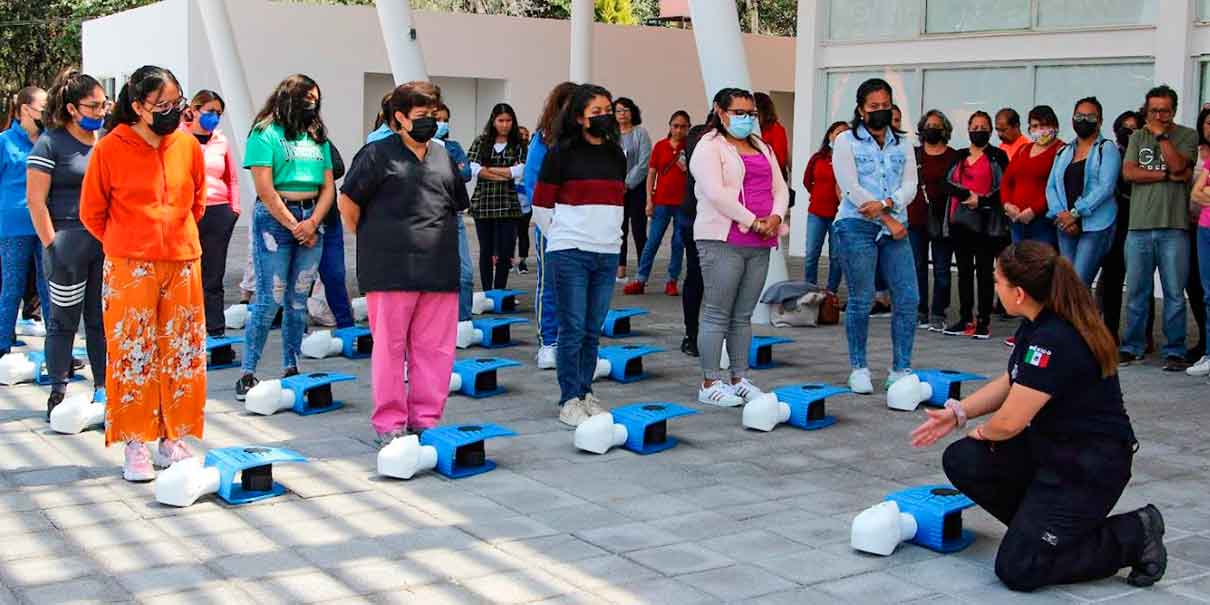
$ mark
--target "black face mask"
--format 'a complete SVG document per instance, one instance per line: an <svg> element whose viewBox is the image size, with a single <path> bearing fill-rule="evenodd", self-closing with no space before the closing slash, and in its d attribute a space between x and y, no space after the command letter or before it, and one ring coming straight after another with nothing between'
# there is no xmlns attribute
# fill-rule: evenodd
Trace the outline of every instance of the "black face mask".
<svg viewBox="0 0 1210 605"><path fill-rule="evenodd" d="M922 133L923 135L923 139L926 143L933 144L941 143L944 139L944 130L939 128L925 128Z"/></svg>
<svg viewBox="0 0 1210 605"><path fill-rule="evenodd" d="M319 107L318 103L308 102L303 104L301 111L301 116L304 122L311 123L318 117L319 111Z"/></svg>
<svg viewBox="0 0 1210 605"><path fill-rule="evenodd" d="M182 110L178 108L165 113L153 112L153 120L150 126L151 131L160 136L166 136L177 130L181 122L182 114Z"/></svg>
<svg viewBox="0 0 1210 605"><path fill-rule="evenodd" d="M868 128L872 130L880 130L884 129L890 125L893 118L892 109L885 109L876 111L866 112L865 122Z"/></svg>
<svg viewBox="0 0 1210 605"><path fill-rule="evenodd" d="M970 131L968 134L971 145L975 147L984 147L989 144L991 133L990 131Z"/></svg>
<svg viewBox="0 0 1210 605"><path fill-rule="evenodd" d="M616 131L617 125L615 117L611 114L602 114L589 118L589 125L586 130L591 135L595 137L603 137L612 132Z"/></svg>
<svg viewBox="0 0 1210 605"><path fill-rule="evenodd" d="M1132 134L1133 134L1134 130L1126 127L1120 127L1115 132L1115 138L1119 146L1126 147Z"/></svg>
<svg viewBox="0 0 1210 605"><path fill-rule="evenodd" d="M437 122L436 118L430 117L422 117L412 120L413 125L408 134L410 138L419 143L425 143L432 139L437 131Z"/></svg>
<svg viewBox="0 0 1210 605"><path fill-rule="evenodd" d="M1077 136L1082 139L1086 139L1094 135L1099 130L1099 124L1095 123L1084 122L1073 122L1073 128Z"/></svg>
<svg viewBox="0 0 1210 605"><path fill-rule="evenodd" d="M40 132L45 130L44 120L40 119L35 119L34 122L36 129Z"/></svg>

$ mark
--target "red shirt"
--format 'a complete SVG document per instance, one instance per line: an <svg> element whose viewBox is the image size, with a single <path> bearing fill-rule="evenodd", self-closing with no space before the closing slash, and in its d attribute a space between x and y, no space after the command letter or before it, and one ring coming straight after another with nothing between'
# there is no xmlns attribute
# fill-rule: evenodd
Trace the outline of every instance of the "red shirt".
<svg viewBox="0 0 1210 605"><path fill-rule="evenodd" d="M1036 218L1044 217L1047 211L1046 185L1056 155L1063 146L1060 140L1037 155L1031 157L1032 145L1023 148L1013 157L1004 173L1001 185L1001 199L1003 203L1016 205L1020 210L1032 209Z"/></svg>
<svg viewBox="0 0 1210 605"><path fill-rule="evenodd" d="M951 147L946 147L945 151L938 155L930 155L921 148L920 159L918 166L918 193L908 207L909 227L924 227L928 226L929 202L940 204L944 203L947 186L946 180L949 170L957 159L959 153Z"/></svg>
<svg viewBox="0 0 1210 605"><path fill-rule="evenodd" d="M809 213L822 218L835 218L840 202L831 157L831 151L818 152L810 159L804 174L803 182L810 195Z"/></svg>
<svg viewBox="0 0 1210 605"><path fill-rule="evenodd" d="M657 177L653 199L654 205L667 206L680 205L684 200L687 178L687 173L677 161L684 145L674 146L669 138L657 142L652 151L648 167L655 170Z"/></svg>
<svg viewBox="0 0 1210 605"><path fill-rule="evenodd" d="M761 137L769 146L772 150L777 160L779 169L783 170L783 174L788 164L789 146L787 133L784 127L778 122L774 122L766 128L762 127Z"/></svg>
<svg viewBox="0 0 1210 605"><path fill-rule="evenodd" d="M1010 163L1014 158L1021 148L1031 146L1032 142L1026 135L1019 135L1017 139L1012 143L1000 143L999 148L1006 153L1009 159Z"/></svg>

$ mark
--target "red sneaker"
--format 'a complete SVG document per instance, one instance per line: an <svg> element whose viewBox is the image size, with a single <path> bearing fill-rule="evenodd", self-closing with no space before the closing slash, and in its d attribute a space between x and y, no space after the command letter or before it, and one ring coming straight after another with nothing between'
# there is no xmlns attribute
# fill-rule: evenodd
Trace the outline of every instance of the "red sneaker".
<svg viewBox="0 0 1210 605"><path fill-rule="evenodd" d="M675 280L671 280L666 283L664 292L668 296L679 296L678 284Z"/></svg>
<svg viewBox="0 0 1210 605"><path fill-rule="evenodd" d="M970 337L974 337L976 334L976 324L973 322L968 323L963 333L963 336Z"/></svg>
<svg viewBox="0 0 1210 605"><path fill-rule="evenodd" d="M1007 337L1004 341L1005 346L1011 347L1015 347L1016 342L1015 340L1015 336Z"/></svg>
<svg viewBox="0 0 1210 605"><path fill-rule="evenodd" d="M645 283L635 280L626 284L623 289L623 293L626 295L640 295L645 293Z"/></svg>

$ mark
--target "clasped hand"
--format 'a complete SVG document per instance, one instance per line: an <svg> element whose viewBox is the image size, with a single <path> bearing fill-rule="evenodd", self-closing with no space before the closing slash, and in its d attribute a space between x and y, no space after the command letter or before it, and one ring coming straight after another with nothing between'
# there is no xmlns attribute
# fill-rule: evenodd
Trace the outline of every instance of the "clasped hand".
<svg viewBox="0 0 1210 605"><path fill-rule="evenodd" d="M752 223L751 230L765 238L778 237L781 223L781 217L777 215L771 215L765 217L759 218Z"/></svg>

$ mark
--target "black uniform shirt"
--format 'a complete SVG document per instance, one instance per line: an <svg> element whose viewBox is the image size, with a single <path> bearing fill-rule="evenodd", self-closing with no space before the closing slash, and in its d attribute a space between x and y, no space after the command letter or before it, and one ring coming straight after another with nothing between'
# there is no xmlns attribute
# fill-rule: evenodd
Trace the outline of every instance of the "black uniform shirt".
<svg viewBox="0 0 1210 605"><path fill-rule="evenodd" d="M361 208L356 241L358 282L363 291L394 291L455 292L459 289L460 261L456 221L462 220L458 213L469 206L468 194L457 167L441 143L430 142L424 160L419 159L403 142L399 136L392 136L364 146L354 158L340 190Z"/></svg>
<svg viewBox="0 0 1210 605"><path fill-rule="evenodd" d="M1073 325L1048 310L1043 310L1034 321L1024 321L1016 333L1016 344L1007 366L1011 381L1052 396L1032 420L1031 428L1045 435L1070 436L1101 434L1132 441L1134 437L1130 421L1125 410L1118 375L1102 378L1100 367L1090 348Z"/></svg>

